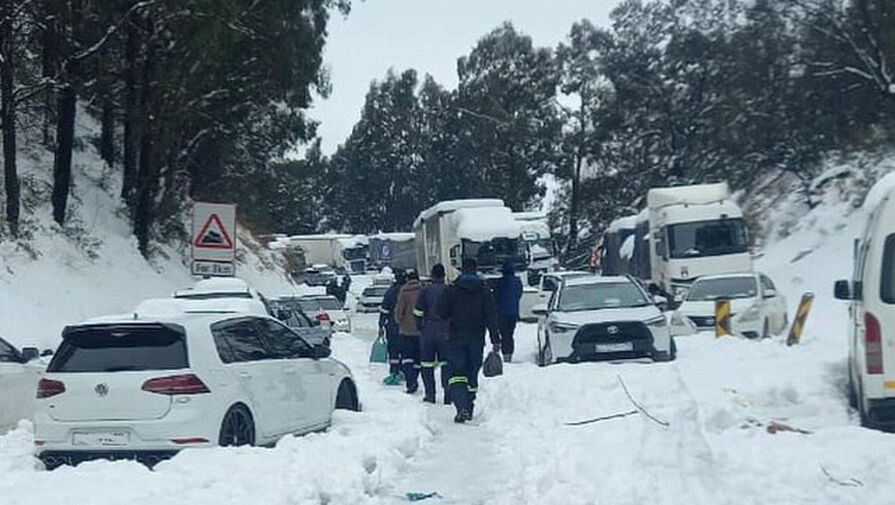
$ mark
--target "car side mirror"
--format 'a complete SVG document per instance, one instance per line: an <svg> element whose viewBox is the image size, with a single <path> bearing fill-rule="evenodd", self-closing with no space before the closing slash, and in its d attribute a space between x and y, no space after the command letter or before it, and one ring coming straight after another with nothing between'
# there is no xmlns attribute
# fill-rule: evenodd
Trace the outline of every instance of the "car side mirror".
<svg viewBox="0 0 895 505"><path fill-rule="evenodd" d="M777 291L773 289L766 289L764 293L764 298L768 299L773 298L777 296Z"/></svg>
<svg viewBox="0 0 895 505"><path fill-rule="evenodd" d="M24 347L21 352L22 357L24 364L39 358L40 354L38 349L34 347Z"/></svg>
<svg viewBox="0 0 895 505"><path fill-rule="evenodd" d="M538 304L532 307L532 313L538 316L544 316L548 315L548 309L546 304Z"/></svg>
<svg viewBox="0 0 895 505"><path fill-rule="evenodd" d="M330 357L332 352L329 346L323 345L315 345L312 349L312 359L322 359Z"/></svg>
<svg viewBox="0 0 895 505"><path fill-rule="evenodd" d="M835 282L834 289L834 297L839 300L851 300L855 299L851 284L848 280L839 280Z"/></svg>

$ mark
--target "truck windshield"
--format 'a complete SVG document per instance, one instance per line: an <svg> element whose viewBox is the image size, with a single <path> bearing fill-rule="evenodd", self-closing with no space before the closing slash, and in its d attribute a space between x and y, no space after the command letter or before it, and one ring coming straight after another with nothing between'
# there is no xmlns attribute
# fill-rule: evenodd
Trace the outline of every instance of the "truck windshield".
<svg viewBox="0 0 895 505"><path fill-rule="evenodd" d="M735 218L674 224L667 227L668 235L669 253L672 258L688 258L743 253L748 252L748 241L746 227L742 218Z"/></svg>
<svg viewBox="0 0 895 505"><path fill-rule="evenodd" d="M463 240L463 256L475 258L481 269L498 268L508 261L512 261L518 271L524 270L526 263L525 257L526 253L524 243L518 239L500 238L495 238L489 241L479 242L466 239Z"/></svg>
<svg viewBox="0 0 895 505"><path fill-rule="evenodd" d="M355 248L348 248L343 250L343 255L344 259L349 260L356 260L365 259L366 255L366 249L362 247L357 247Z"/></svg>

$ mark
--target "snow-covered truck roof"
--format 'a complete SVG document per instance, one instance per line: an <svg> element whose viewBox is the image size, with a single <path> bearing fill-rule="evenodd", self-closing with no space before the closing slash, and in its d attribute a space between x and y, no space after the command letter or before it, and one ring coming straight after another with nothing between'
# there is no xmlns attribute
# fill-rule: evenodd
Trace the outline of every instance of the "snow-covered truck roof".
<svg viewBox="0 0 895 505"><path fill-rule="evenodd" d="M617 232L621 230L626 229L632 230L636 228L636 226L638 219L638 215L629 215L615 220L611 222L609 228L609 232Z"/></svg>
<svg viewBox="0 0 895 505"><path fill-rule="evenodd" d="M459 238L477 241L484 241L496 238L505 238L518 239L522 234L522 225L514 218L510 209L506 207L481 207L479 208L462 208L454 211L455 232Z"/></svg>
<svg viewBox="0 0 895 505"><path fill-rule="evenodd" d="M339 238L337 239L341 246L346 249L353 248L361 247L369 244L369 241L367 237L363 235L356 235L354 236L350 236L346 238Z"/></svg>
<svg viewBox="0 0 895 505"><path fill-rule="evenodd" d="M547 222L548 216L547 212L537 211L532 212L514 212L513 215L516 220L526 222Z"/></svg>
<svg viewBox="0 0 895 505"><path fill-rule="evenodd" d="M725 181L721 183L696 185L650 189L647 196L648 208L655 209L676 205L704 205L719 202L730 198L731 194L729 186Z"/></svg>
<svg viewBox="0 0 895 505"><path fill-rule="evenodd" d="M393 232L395 233L379 233L368 238L373 239L387 241L402 242L411 241L415 239L415 233Z"/></svg>
<svg viewBox="0 0 895 505"><path fill-rule="evenodd" d="M429 208L422 211L414 222L414 229L418 226L421 221L427 220L436 215L456 211L461 209L476 208L492 208L497 207L502 208L506 207L502 199L460 199L456 200L443 201Z"/></svg>

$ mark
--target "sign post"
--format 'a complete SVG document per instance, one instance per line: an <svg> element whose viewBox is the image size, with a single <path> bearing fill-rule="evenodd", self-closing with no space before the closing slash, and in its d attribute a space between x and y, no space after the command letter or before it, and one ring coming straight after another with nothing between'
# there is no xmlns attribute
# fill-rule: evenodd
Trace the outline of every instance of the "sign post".
<svg viewBox="0 0 895 505"><path fill-rule="evenodd" d="M191 270L193 275L204 276L235 276L236 231L236 204L229 204L198 202L193 203L191 245L192 257Z"/></svg>

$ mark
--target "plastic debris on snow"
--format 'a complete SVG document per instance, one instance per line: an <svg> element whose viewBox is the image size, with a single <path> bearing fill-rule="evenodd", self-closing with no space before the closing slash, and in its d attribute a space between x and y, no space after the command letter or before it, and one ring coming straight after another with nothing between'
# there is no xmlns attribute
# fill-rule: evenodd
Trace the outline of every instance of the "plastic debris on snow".
<svg viewBox="0 0 895 505"><path fill-rule="evenodd" d="M405 494L406 501L414 502L423 501L429 499L439 499L443 498L439 493L435 492L426 493L414 492L409 492Z"/></svg>

